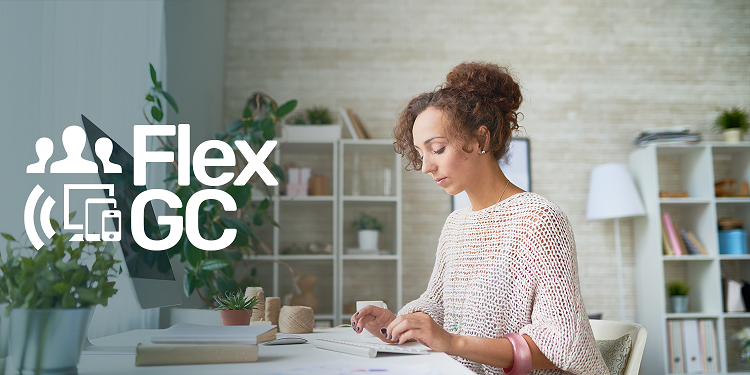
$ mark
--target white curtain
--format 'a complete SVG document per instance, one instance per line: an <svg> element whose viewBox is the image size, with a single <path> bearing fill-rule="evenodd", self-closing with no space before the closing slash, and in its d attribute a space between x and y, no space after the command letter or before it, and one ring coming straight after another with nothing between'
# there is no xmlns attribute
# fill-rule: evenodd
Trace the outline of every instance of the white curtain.
<svg viewBox="0 0 750 375"><path fill-rule="evenodd" d="M133 125L145 123L142 112L145 94L151 85L148 64L152 63L165 84L166 61L163 1L0 1L0 231L17 235L23 232L23 209L29 193L37 183L57 202L52 211L53 218L62 219L63 183L71 183L69 175L26 175L26 166L38 161L34 147L37 139L47 137L54 141L55 150L47 165L66 156L61 139L62 132L69 125L81 125L81 114L85 115L132 154L133 144ZM140 309L125 271L117 280L118 292L105 308L97 307L88 335L94 338L136 328L158 328L158 309L146 310ZM97 175L80 175L74 183L99 183ZM0 248L4 252L5 240L0 238Z"/></svg>

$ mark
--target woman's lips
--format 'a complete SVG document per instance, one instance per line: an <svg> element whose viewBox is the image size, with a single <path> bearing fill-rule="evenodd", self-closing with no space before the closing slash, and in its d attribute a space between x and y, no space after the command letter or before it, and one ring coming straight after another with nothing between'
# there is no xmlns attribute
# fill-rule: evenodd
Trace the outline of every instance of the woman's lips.
<svg viewBox="0 0 750 375"><path fill-rule="evenodd" d="M444 183L446 179L447 178L438 178L440 179L435 179L436 183L440 186L442 186Z"/></svg>

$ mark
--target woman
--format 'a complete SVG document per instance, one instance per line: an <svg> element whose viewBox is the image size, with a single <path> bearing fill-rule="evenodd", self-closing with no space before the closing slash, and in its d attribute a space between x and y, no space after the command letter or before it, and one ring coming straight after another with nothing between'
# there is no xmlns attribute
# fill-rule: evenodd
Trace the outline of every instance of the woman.
<svg viewBox="0 0 750 375"><path fill-rule="evenodd" d="M435 266L427 289L420 298L409 303L395 316L388 310L368 305L350 318L355 332L367 330L384 341L401 343L413 339L435 350L447 353L477 373L498 374L504 371L514 374L557 374L566 372L580 374L601 374L609 373L594 340L580 292L574 238L567 217L555 204L536 194L526 192L509 182L496 162L507 153L512 132L518 129L517 117L522 98L519 86L505 68L485 63L465 63L455 66L440 89L414 97L402 112L394 132L396 140L393 147L409 161L407 168L420 169L451 195L466 191L472 206L452 212L446 221L440 236Z"/></svg>

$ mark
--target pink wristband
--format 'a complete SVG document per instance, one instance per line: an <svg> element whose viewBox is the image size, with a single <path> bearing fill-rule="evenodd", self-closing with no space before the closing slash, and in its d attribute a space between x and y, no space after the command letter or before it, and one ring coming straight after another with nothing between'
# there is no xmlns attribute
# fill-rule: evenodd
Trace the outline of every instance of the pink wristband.
<svg viewBox="0 0 750 375"><path fill-rule="evenodd" d="M524 375L529 374L532 368L532 361L530 349L525 339L516 333L510 333L505 335L505 336L511 343L513 350L513 364L510 370L504 368L503 370L505 374L516 375Z"/></svg>

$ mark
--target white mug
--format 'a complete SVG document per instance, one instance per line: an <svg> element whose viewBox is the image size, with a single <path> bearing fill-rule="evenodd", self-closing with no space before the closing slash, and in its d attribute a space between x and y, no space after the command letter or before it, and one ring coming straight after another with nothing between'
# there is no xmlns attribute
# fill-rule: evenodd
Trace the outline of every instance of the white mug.
<svg viewBox="0 0 750 375"><path fill-rule="evenodd" d="M357 311L358 311L365 307L369 305L385 309L387 309L387 304L382 301L356 301L356 307ZM380 342L380 339L374 336L368 331L363 327L363 330L358 335L361 340L366 341L373 341Z"/></svg>

